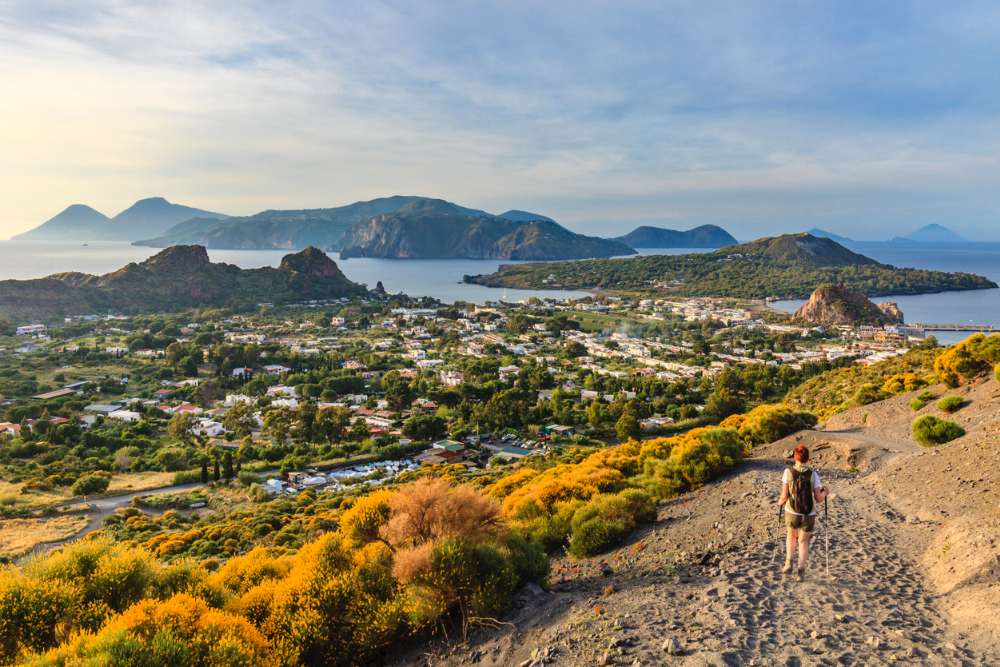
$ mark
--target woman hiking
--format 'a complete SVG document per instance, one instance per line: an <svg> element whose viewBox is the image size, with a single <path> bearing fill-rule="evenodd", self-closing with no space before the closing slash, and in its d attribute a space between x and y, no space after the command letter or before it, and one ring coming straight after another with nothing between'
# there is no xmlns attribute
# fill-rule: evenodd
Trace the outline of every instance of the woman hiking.
<svg viewBox="0 0 1000 667"><path fill-rule="evenodd" d="M823 485L817 473L806 465L809 459L809 449L801 444L794 448L794 465L786 468L783 474L779 510L784 509L787 530L786 557L782 572L786 575L792 573L792 561L796 545L798 543L798 561L797 574L800 581L804 578L809 552L809 544L815 528L816 508L828 495L828 491Z"/></svg>

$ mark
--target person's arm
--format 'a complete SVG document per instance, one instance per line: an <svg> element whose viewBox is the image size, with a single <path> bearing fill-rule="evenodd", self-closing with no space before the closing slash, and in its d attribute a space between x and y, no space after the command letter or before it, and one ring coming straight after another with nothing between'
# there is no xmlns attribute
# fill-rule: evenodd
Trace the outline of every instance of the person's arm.
<svg viewBox="0 0 1000 667"><path fill-rule="evenodd" d="M816 502L821 502L827 497L829 492L823 484L818 475L816 475L816 480L820 483L814 489L814 497Z"/></svg>
<svg viewBox="0 0 1000 667"><path fill-rule="evenodd" d="M778 503L779 508L783 507L786 503L789 495L787 483L783 481L781 491L780 497Z"/></svg>

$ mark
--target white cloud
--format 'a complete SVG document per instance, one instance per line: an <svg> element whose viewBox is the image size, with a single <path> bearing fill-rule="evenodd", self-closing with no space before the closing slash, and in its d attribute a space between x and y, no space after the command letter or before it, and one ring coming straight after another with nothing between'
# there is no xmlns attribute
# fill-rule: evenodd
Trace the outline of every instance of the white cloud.
<svg viewBox="0 0 1000 667"><path fill-rule="evenodd" d="M702 3L640 4L465 3L263 3L234 6L180 2L60 4L0 3L0 75L8 102L0 106L0 180L9 186L0 217L0 236L26 230L73 201L86 202L111 215L140 197L158 194L192 205L239 214L266 208L328 206L391 193L428 194L487 209L534 208L587 232L619 233L635 222L725 223L740 237L835 222L847 233L864 232L875 218L897 227L951 210L956 228L977 223L996 209L985 193L998 184L997 88L986 85L998 75L980 66L998 55L996 13L986 5L958 11L886 8L859 14L851 7L707 7Z"/></svg>

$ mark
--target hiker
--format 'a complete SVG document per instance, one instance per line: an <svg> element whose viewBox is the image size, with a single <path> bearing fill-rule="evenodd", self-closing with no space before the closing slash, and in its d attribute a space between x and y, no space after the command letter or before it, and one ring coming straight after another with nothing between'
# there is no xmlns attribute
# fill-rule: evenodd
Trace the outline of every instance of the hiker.
<svg viewBox="0 0 1000 667"><path fill-rule="evenodd" d="M806 465L809 459L809 450L805 445L799 444L794 449L794 465L786 468L783 474L779 510L784 507L785 523L787 528L786 557L782 572L786 575L792 573L792 561L796 543L798 543L798 564L797 573L800 580L804 578L809 552L809 543L815 529L816 509L828 494L817 473Z"/></svg>

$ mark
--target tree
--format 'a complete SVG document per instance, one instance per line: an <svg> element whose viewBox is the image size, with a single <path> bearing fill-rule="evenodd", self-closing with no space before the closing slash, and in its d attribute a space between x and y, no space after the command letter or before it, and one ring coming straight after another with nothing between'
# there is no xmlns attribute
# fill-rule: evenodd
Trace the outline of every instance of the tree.
<svg viewBox="0 0 1000 667"><path fill-rule="evenodd" d="M244 402L238 402L227 411L223 419L223 424L227 430L235 434L236 437L242 438L250 434L256 423L252 406Z"/></svg>
<svg viewBox="0 0 1000 667"><path fill-rule="evenodd" d="M604 421L606 417L606 413L600 401L594 398L587 407L587 420L590 425L595 428L599 427Z"/></svg>
<svg viewBox="0 0 1000 667"><path fill-rule="evenodd" d="M425 415L415 415L404 422L402 429L405 435L416 440L428 441L437 440L444 437L447 432L447 424L446 420L437 416Z"/></svg>
<svg viewBox="0 0 1000 667"><path fill-rule="evenodd" d="M200 476L202 484L207 484L209 479L208 475L207 460L203 459L201 463L201 474Z"/></svg>
<svg viewBox="0 0 1000 667"><path fill-rule="evenodd" d="M194 424L195 418L189 413L176 413L171 418L167 426L167 435L182 442L189 442L191 439L191 429Z"/></svg>
<svg viewBox="0 0 1000 667"><path fill-rule="evenodd" d="M219 481L221 477L220 471L219 460L217 454L214 459L213 476L213 481Z"/></svg>
<svg viewBox="0 0 1000 667"><path fill-rule="evenodd" d="M317 413L314 426L317 437L331 443L339 442L344 436L350 424L351 412L347 407L336 406L321 410Z"/></svg>
<svg viewBox="0 0 1000 667"><path fill-rule="evenodd" d="M627 408L622 414L616 423L615 428L618 438L623 441L631 439L638 439L641 434L641 428L638 419L632 409Z"/></svg>
<svg viewBox="0 0 1000 667"><path fill-rule="evenodd" d="M223 474L226 480L231 479L235 476L233 462L233 457L232 452L227 450L224 454L223 461Z"/></svg>
<svg viewBox="0 0 1000 667"><path fill-rule="evenodd" d="M729 416L743 411L744 406L742 401L727 388L723 386L718 386L707 399L705 406L705 412L719 420L724 419Z"/></svg>
<svg viewBox="0 0 1000 667"><path fill-rule="evenodd" d="M267 432L272 438L276 444L283 445L288 439L291 429L293 418L291 411L285 408L273 408L264 414L264 427Z"/></svg>
<svg viewBox="0 0 1000 667"><path fill-rule="evenodd" d="M91 495L105 491L109 485L109 480L107 477L95 474L88 474L79 478L71 487L71 491L73 495L82 496Z"/></svg>
<svg viewBox="0 0 1000 667"><path fill-rule="evenodd" d="M408 379L404 378L398 371L393 370L385 374L382 379L382 388L386 399L391 409L398 412L409 407L415 397L415 393Z"/></svg>

